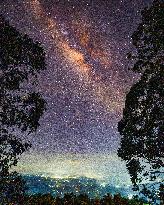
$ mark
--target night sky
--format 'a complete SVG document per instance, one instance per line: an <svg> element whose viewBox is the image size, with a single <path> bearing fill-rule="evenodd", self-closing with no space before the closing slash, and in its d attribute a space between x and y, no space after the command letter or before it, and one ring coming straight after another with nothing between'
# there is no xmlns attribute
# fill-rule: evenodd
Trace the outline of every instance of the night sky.
<svg viewBox="0 0 164 205"><path fill-rule="evenodd" d="M117 123L121 119L126 95L132 84L140 77L127 69L131 66L126 57L127 52L134 50L131 43L131 36L140 20L140 10L149 4L152 0L28 0L24 1L14 0L3 0L0 4L0 11L6 19L22 33L26 33L32 38L40 42L44 48L46 53L47 70L43 72L39 77L39 84L38 88L47 102L47 110L40 121L40 126L36 134L27 137L32 142L31 156L42 156L40 160L45 162L42 158L48 155L55 158L58 154L62 155L62 159L58 159L58 162L71 156L88 156L95 156L91 161L96 163L101 167L101 161L95 161L102 156L115 156L120 140L120 136L117 130ZM74 166L76 169L75 174L81 169L75 162ZM87 158L84 162L88 165Z"/></svg>

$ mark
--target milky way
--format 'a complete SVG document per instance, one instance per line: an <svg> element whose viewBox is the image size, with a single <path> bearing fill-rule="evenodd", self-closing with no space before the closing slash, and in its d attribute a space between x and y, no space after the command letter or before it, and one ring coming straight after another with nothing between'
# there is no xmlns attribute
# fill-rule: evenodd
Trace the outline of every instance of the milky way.
<svg viewBox="0 0 164 205"><path fill-rule="evenodd" d="M40 41L45 50L46 54L47 70L42 73L39 77L39 84L38 88L47 102L47 110L42 118L40 122L40 127L35 135L27 137L32 143L34 152L71 153L105 153L116 152L119 145L120 136L117 131L117 122L121 119L122 111L124 106L125 96L131 86L138 77L128 70L129 64L126 58L126 53L133 49L130 37L140 20L140 10L151 1L147 0L84 0L80 1L74 0L37 0L19 1L5 0L1 2L1 12L10 23L20 31L29 35L35 40Z"/></svg>

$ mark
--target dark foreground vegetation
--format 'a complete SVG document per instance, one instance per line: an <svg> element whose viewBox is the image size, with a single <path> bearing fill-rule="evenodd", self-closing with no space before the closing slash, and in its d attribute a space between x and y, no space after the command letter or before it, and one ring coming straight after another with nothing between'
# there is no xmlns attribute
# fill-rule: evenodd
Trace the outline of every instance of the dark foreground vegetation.
<svg viewBox="0 0 164 205"><path fill-rule="evenodd" d="M118 124L118 130L121 136L121 145L118 151L118 156L124 160L133 184L134 190L138 191L150 199L153 204L157 204L159 191L162 195L161 204L164 204L163 198L164 194L163 190L164 182L164 137L164 0L154 0L151 5L141 11L141 21L132 36L132 43L135 49L135 52L130 52L127 57L132 65L130 69L134 72L141 75L139 81L134 84L126 96L125 107L123 110L123 117ZM140 186L142 181L159 182L161 186L152 186L152 183L147 183L147 185Z"/></svg>
<svg viewBox="0 0 164 205"><path fill-rule="evenodd" d="M90 198L85 194L81 194L77 196L71 193L69 194L65 194L63 198L58 197L54 198L52 195L48 194L43 195L39 194L35 195L27 196L23 199L22 204L23 205L142 205L146 204L144 201L136 199L130 199L122 197L121 196L120 194L117 194L113 196L109 194L108 194L101 199L97 198L92 199ZM11 204L14 205L14 204L15 203Z"/></svg>
<svg viewBox="0 0 164 205"><path fill-rule="evenodd" d="M144 202L134 199L127 199L122 197L118 194L114 196L108 195L101 199L91 199L86 195L82 195L76 196L72 194L68 194L61 198L54 198L50 195L41 195L25 196L24 183L17 173L11 173L10 168L17 165L20 155L26 151L31 145L30 143L21 141L21 134L35 133L39 125L39 121L44 112L46 107L46 103L41 94L37 91L32 91L29 87L37 85L37 75L46 68L44 51L39 42L34 43L27 35L21 34L0 16L0 106L0 201L0 205L38 205L80 205L93 205L133 205L144 204ZM126 97L125 106L123 113L123 117L118 125L118 130L121 136L121 145L118 154L125 162L135 189L151 200L152 204L158 205L157 196L160 192L160 204L163 205L164 201L163 181L164 167L163 159L164 155L164 145L163 141L164 131L164 89L163 85L164 79L164 8L164 0L154 0L151 6L145 9L141 12L142 16L141 22L132 36L132 42L136 50L137 55L129 53L128 57L134 65L131 70L141 76L138 82L132 86ZM139 184L144 180L162 183L159 187L151 189L145 185L140 189Z"/></svg>

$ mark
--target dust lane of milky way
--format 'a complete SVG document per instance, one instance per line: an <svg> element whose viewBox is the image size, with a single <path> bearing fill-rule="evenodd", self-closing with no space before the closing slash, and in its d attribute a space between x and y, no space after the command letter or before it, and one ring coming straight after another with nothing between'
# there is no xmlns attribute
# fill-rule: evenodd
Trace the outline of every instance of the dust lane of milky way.
<svg viewBox="0 0 164 205"><path fill-rule="evenodd" d="M47 110L40 122L41 125L35 137L29 135L28 139L32 142L34 151L49 152L69 152L73 153L102 152L115 152L119 144L119 135L117 131L117 123L121 117L122 110L124 105L125 94L136 78L134 74L127 70L126 52L132 48L130 41L130 36L135 29L140 16L138 11L151 1L147 0L136 0L132 1L128 0L102 1L98 0L92 1L60 0L51 0L10 1L6 0L1 3L1 13L9 20L11 24L17 27L21 32L26 33L36 40L40 41L45 49L47 64L47 71L41 74L39 82L39 88L47 101Z"/></svg>
<svg viewBox="0 0 164 205"><path fill-rule="evenodd" d="M96 99L104 104L106 108L108 108L110 112L114 111L122 106L122 95L118 87L117 96L117 100L113 102L111 100L111 95L115 95L115 91L114 87L107 87L101 80L101 76L94 72L94 66L92 62L98 60L103 69L110 69L110 53L105 48L101 47L94 42L94 35L92 40L91 38L89 30L87 32L87 27L91 27L90 22L90 20L85 20L77 21L72 23L73 30L78 31L74 34L77 36L76 42L72 45L71 39L69 39L67 31L59 27L57 22L52 18L47 16L38 0L30 1L30 7L32 10L37 21L41 21L44 26L43 28L46 32L52 38L54 43L59 49L66 60L75 71L79 74L79 78L81 78L85 85L85 89L89 89L94 95ZM87 55L90 61L85 59ZM88 44L92 42L92 46ZM114 84L112 80L111 84Z"/></svg>

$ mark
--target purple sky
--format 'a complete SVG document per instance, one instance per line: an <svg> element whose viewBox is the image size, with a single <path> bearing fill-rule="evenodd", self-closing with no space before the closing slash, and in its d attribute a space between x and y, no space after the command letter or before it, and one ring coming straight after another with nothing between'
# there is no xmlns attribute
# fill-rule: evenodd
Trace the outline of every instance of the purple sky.
<svg viewBox="0 0 164 205"><path fill-rule="evenodd" d="M23 33L27 33L32 38L42 43L46 53L47 69L39 77L39 88L47 102L47 110L42 118L40 122L41 125L37 132L35 137L29 136L33 146L34 151L61 153L102 153L115 152L119 145L119 141L120 137L117 131L117 122L121 119L122 111L124 106L125 96L131 85L136 81L136 75L128 70L129 64L126 58L126 53L132 50L131 39L131 35L136 28L140 18L140 11L146 5L152 1L148 0L45 0L31 0L21 1L3 0L0 4L0 11L10 23Z"/></svg>

